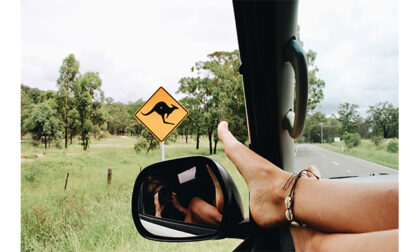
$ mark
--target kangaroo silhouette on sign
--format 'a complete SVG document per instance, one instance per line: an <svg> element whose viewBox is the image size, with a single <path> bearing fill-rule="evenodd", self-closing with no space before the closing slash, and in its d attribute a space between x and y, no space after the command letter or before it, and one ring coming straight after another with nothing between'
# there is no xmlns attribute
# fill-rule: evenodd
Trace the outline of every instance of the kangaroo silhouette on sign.
<svg viewBox="0 0 420 252"><path fill-rule="evenodd" d="M158 113L162 117L163 123L168 124L174 125L174 123L166 122L165 119L165 113L166 115L166 119L173 111L174 110L179 108L171 103L172 107L169 107L165 102L161 101L162 102L158 102L149 112L145 114L142 111L141 113L146 116L154 112Z"/></svg>

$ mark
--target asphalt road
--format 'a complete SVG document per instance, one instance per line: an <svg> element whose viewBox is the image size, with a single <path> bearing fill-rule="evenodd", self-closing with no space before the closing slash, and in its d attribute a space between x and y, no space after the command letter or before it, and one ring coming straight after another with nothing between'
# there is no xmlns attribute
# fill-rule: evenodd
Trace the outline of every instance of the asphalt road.
<svg viewBox="0 0 420 252"><path fill-rule="evenodd" d="M360 159L353 157L334 152L328 151L314 145L308 144L299 144L297 148L295 159L295 166L297 171L307 168L310 165L315 165L320 170L322 177L326 178L329 177L358 175L368 175L374 173L378 173L399 174L396 170Z"/></svg>

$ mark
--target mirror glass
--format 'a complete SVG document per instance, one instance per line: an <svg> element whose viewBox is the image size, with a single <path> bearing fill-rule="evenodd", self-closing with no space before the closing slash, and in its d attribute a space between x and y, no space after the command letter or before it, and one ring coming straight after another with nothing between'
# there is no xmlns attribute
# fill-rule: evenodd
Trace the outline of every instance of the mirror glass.
<svg viewBox="0 0 420 252"><path fill-rule="evenodd" d="M209 235L216 233L221 222L223 210L224 201L222 189L218 180L214 172L211 167L215 164L197 161L193 163L181 163L161 162L162 166L150 172L144 179L140 187L139 200L139 213L142 226L149 232L157 236L182 238Z"/></svg>

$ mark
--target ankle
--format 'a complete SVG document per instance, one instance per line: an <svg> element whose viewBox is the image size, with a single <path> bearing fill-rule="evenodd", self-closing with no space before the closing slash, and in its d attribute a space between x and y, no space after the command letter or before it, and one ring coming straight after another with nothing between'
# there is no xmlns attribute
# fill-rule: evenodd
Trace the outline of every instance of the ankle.
<svg viewBox="0 0 420 252"><path fill-rule="evenodd" d="M283 187L287 180L292 174L284 171L280 169L271 167L263 167L259 170L259 174L250 181L249 186L250 189L264 189L266 193L270 194L270 198L276 198L277 200L281 200L282 204L290 191L290 189L286 190L283 190ZM265 183L261 183L262 180Z"/></svg>

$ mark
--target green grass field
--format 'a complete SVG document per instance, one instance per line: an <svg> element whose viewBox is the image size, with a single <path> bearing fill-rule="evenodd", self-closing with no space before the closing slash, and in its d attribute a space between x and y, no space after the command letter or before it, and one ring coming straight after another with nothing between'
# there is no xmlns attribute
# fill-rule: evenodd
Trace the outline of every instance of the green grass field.
<svg viewBox="0 0 420 252"><path fill-rule="evenodd" d="M375 146L375 144L370 140L362 140L359 146L349 149L345 147L343 153L342 151L343 141L335 143L321 144L316 145L328 150L352 156L395 169L398 170L399 165L399 158L398 153L393 153L387 152L387 146L391 139L387 139L382 141L382 142L379 146Z"/></svg>
<svg viewBox="0 0 420 252"><path fill-rule="evenodd" d="M160 149L145 153L136 154L133 149L136 139L132 137L120 136L112 136L98 141L93 141L90 148L85 153L80 145L74 143L66 150L53 147L47 149L45 156L43 146L33 147L29 140L23 141L21 145L21 251L186 251L231 251L242 241L237 239L230 239L185 243L169 243L149 241L139 235L132 220L131 213L131 197L133 185L140 169L161 159ZM176 142L165 146L166 159L170 159L190 155L208 155L208 141L203 138L200 142L200 150L195 150L195 141L185 145L185 139L180 139ZM234 166L223 153L223 147L220 142L217 154L210 156L226 168L235 182L241 194L244 205L245 216L249 216L248 189L244 181ZM112 168L113 173L111 186L107 185L107 168ZM70 173L66 192L64 190L64 184L67 173Z"/></svg>

